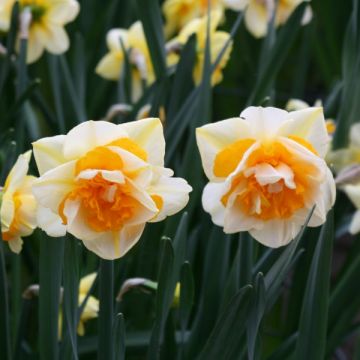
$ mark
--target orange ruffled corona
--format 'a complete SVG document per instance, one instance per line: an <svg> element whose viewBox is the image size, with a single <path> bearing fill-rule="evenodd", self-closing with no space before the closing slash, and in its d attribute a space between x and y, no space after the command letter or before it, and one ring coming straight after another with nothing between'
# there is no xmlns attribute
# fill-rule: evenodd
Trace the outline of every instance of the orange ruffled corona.
<svg viewBox="0 0 360 360"><path fill-rule="evenodd" d="M215 224L224 227L225 233L233 233L241 231L249 231L254 238L267 246L274 247L285 245L296 236L312 207L317 204L309 226L318 226L325 221L327 212L335 202L335 186L333 178L324 160L328 139L322 108L310 108L289 113L275 108L250 107L244 111L239 118L234 118L203 126L197 130L197 140L204 168L210 182L204 189L203 198L204 209L211 214Z"/></svg>

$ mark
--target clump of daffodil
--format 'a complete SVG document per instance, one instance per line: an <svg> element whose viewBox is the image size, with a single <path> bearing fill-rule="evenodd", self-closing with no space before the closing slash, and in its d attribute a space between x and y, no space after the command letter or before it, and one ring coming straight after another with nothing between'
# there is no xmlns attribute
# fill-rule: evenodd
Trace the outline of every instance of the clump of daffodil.
<svg viewBox="0 0 360 360"><path fill-rule="evenodd" d="M275 11L276 11L275 18L275 26L277 27L285 23L297 7L299 5L304 2L310 2L310 0L278 0L278 2L275 0L224 0L225 6L236 11L245 11L245 24L250 33L257 38L263 37L267 34L268 25ZM307 24L312 18L312 12L309 5L306 10L302 21L303 25Z"/></svg>
<svg viewBox="0 0 360 360"><path fill-rule="evenodd" d="M210 2L211 10L223 10L223 0L166 0L163 5L163 12L165 17L166 23L165 28L165 32L167 36L171 36L175 33L181 29L188 23L192 20L196 18L205 16L208 11L208 6Z"/></svg>
<svg viewBox="0 0 360 360"><path fill-rule="evenodd" d="M333 206L335 199L335 184L332 174L324 160L329 140L325 124L322 108L309 108L299 111L289 112L275 108L249 107L242 112L240 117L209 124L197 129L197 141L204 169L209 181L204 190L202 200L204 210L211 214L214 223L224 228L224 233L235 233L248 230L254 238L264 245L274 248L288 244L298 233L312 208L316 206L308 225L315 228L325 222L328 210Z"/></svg>
<svg viewBox="0 0 360 360"><path fill-rule="evenodd" d="M353 165L360 165L360 123L355 123L357 124L353 124L350 130L349 143L348 147L333 151L330 152L327 157L332 166L337 173L346 168Z"/></svg>
<svg viewBox="0 0 360 360"><path fill-rule="evenodd" d="M61 54L68 50L69 46L69 38L63 26L73 21L79 13L79 3L75 0L19 0L20 8L21 12L28 10L30 17L30 22L27 36L28 38L27 63L32 63L39 59L45 50L54 54ZM0 30L5 32L9 30L10 25L11 11L16 0L2 0L0 4Z"/></svg>
<svg viewBox="0 0 360 360"><path fill-rule="evenodd" d="M118 81L122 73L124 67L125 59L124 51L128 52L130 62L132 69L132 101L135 102L139 99L143 91L144 86L152 84L155 79L155 75L150 55L143 28L141 22L137 21L128 29L113 29L108 32L106 40L108 49L108 53L100 60L95 70L98 75L108 80ZM169 66L175 64L173 60L177 60L171 53L167 59Z"/></svg>
<svg viewBox="0 0 360 360"><path fill-rule="evenodd" d="M74 128L67 134L41 139L33 144L35 158L40 175L33 185L33 192L39 204L38 217L38 225L51 236L62 236L67 232L81 240L86 247L104 259L113 259L121 257L138 242L147 222L156 222L164 220L167 216L175 214L186 206L191 188L184 179L173 177L173 171L164 167L165 143L161 121L155 118L151 118L117 125L103 121L90 121L84 122Z"/></svg>
<svg viewBox="0 0 360 360"><path fill-rule="evenodd" d="M33 176L27 175L31 156L31 151L29 151L19 156L14 166L11 170L6 180L2 191L1 214L1 225L2 239L8 243L11 250L17 254L21 251L23 242L21 238L31 235L36 226L36 202L31 190L32 185L36 178Z"/></svg>
<svg viewBox="0 0 360 360"><path fill-rule="evenodd" d="M204 60L205 54L208 23L209 19L207 15L203 17L193 20L186 25L180 32L181 33L170 42L174 44L177 43L184 45L188 40L191 35L196 34L197 40L197 47L196 52L197 56L193 74L194 80L197 85L201 82L203 71ZM216 30L222 17L221 11L212 11L210 14L210 27L209 31L211 55L210 53L211 63L213 64L224 47L224 45L230 40L230 34L226 32ZM222 71L229 59L232 48L232 42L227 48L220 62L212 75L211 82L213 86L221 82L223 77L222 75Z"/></svg>

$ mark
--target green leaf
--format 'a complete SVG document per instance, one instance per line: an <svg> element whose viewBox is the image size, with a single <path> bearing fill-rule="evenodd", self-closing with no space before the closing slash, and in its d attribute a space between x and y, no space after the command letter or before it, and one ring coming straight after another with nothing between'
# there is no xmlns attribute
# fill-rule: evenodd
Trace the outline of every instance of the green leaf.
<svg viewBox="0 0 360 360"><path fill-rule="evenodd" d="M333 210L331 210L328 215L327 221L323 227L316 247L311 266L304 298L299 327L299 334L295 354L295 359L307 359L312 360L323 359L325 355L326 345L326 338L328 317L329 293L331 266L332 248L334 235L333 224Z"/></svg>
<svg viewBox="0 0 360 360"><path fill-rule="evenodd" d="M117 314L115 318L114 329L113 334L114 332L114 338L113 342L115 347L115 355L114 359L117 360L125 360L125 354L126 348L125 344L126 336L125 322L123 314L119 313L121 314Z"/></svg>
<svg viewBox="0 0 360 360"><path fill-rule="evenodd" d="M114 360L114 346L113 342L114 338L113 333L114 311L114 264L112 260L100 259L99 288L99 308L98 331L98 360Z"/></svg>
<svg viewBox="0 0 360 360"><path fill-rule="evenodd" d="M59 360L58 331L59 312L60 302L60 293L64 252L64 238L51 238L43 234L40 239L40 258L39 281L40 288L39 295L39 344L40 360L46 360L50 359L55 360Z"/></svg>
<svg viewBox="0 0 360 360"><path fill-rule="evenodd" d="M163 246L159 273L158 288L156 299L156 317L151 336L150 344L148 350L147 359L151 360L159 359L163 337L164 328L170 306L174 295L173 280L174 258L174 251L170 240L166 238L162 240L163 242Z"/></svg>
<svg viewBox="0 0 360 360"><path fill-rule="evenodd" d="M266 306L265 287L264 278L262 273L258 273L255 280L255 288L254 299L252 308L249 317L247 332L248 358L251 360L259 358L259 352L260 354L259 345L259 338L258 331L259 333L260 324L264 315L265 310Z"/></svg>
<svg viewBox="0 0 360 360"><path fill-rule="evenodd" d="M230 302L225 310L221 315L212 332L203 350L197 360L220 359L226 359L237 358L239 354L234 354L234 352L238 347L241 337L246 328L249 306L252 294L252 287L248 285L239 290L239 291Z"/></svg>
<svg viewBox="0 0 360 360"><path fill-rule="evenodd" d="M9 303L8 296L7 279L5 267L5 261L3 251L4 242L3 241L0 233L0 310L2 315L0 319L0 346L4 360L11 360L11 344L10 335L9 312Z"/></svg>
<svg viewBox="0 0 360 360"><path fill-rule="evenodd" d="M161 12L158 0L137 0L138 15L142 23L150 54L153 66L157 79L161 79L165 77L167 71L166 66L165 43L162 24Z"/></svg>

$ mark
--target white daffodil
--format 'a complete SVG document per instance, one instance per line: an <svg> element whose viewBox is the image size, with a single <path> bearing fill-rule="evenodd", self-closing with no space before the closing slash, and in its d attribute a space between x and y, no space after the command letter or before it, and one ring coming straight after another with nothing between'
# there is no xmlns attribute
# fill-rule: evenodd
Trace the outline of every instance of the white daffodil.
<svg viewBox="0 0 360 360"><path fill-rule="evenodd" d="M79 3L75 0L19 0L20 10L29 9L31 14L31 20L29 28L28 40L27 63L32 63L39 59L45 50L54 54L61 54L68 50L69 46L69 39L64 27L75 19L79 12ZM2 0L0 4L0 30L5 31L9 30L12 6L15 4L15 0Z"/></svg>
<svg viewBox="0 0 360 360"><path fill-rule="evenodd" d="M167 36L171 36L177 32L181 29L191 21L199 17L207 16L209 1L207 0L166 0L163 4L163 11L165 18L166 22L165 27L165 32ZM223 11L224 3L223 5L223 0L210 0L211 10L218 10Z"/></svg>
<svg viewBox="0 0 360 360"><path fill-rule="evenodd" d="M29 151L19 156L14 166L7 177L2 193L1 212L1 223L2 239L8 243L11 250L17 254L21 251L23 242L21 238L31 235L36 226L36 202L31 190L31 187L36 178L32 176L27 175L31 155L31 151Z"/></svg>
<svg viewBox="0 0 360 360"><path fill-rule="evenodd" d="M35 183L33 187L34 194L39 203L38 219L40 227L52 236L61 236L68 232L81 240L87 248L105 259L114 259L123 256L139 239L147 222L158 222L179 211L186 206L191 188L183 179L172 177L173 171L164 167L164 158L165 144L162 125L159 119L151 118L119 125L101 121L87 121L73 128L68 134L41 139L33 144L35 159L41 176Z"/></svg>
<svg viewBox="0 0 360 360"><path fill-rule="evenodd" d="M179 43L184 45L192 34L196 34L197 40L196 61L193 73L194 80L196 84L200 83L202 78L206 44L207 32L208 16L203 16L205 17L195 19L190 22L180 31L179 35L172 40L171 43ZM218 56L230 38L230 34L226 32L216 30L222 17L221 11L212 11L210 14L210 46L211 52L210 56L212 65L215 62ZM221 82L223 77L221 72L229 60L232 48L232 44L230 44L223 55L221 60L213 74L211 80L213 86Z"/></svg>
<svg viewBox="0 0 360 360"><path fill-rule="evenodd" d="M263 37L267 34L268 25L276 8L275 21L275 26L277 27L285 23L297 7L299 5L303 2L310 2L310 0L279 0L276 6L276 0L224 0L225 6L236 11L245 11L245 24L250 33L257 38ZM312 11L309 5L305 11L302 23L304 25L310 22L312 18Z"/></svg>
<svg viewBox="0 0 360 360"><path fill-rule="evenodd" d="M326 129L322 108L310 108L290 113L276 108L249 107L242 112L239 118L234 118L207 125L197 129L197 141L201 156L204 170L210 182L205 187L202 200L204 209L211 214L214 223L223 227L226 233L234 233L247 230L257 240L268 247L278 247L289 243L298 233L311 209L316 205L308 226L318 226L325 222L327 212L335 202L335 185L333 177L324 160L329 139Z"/></svg>

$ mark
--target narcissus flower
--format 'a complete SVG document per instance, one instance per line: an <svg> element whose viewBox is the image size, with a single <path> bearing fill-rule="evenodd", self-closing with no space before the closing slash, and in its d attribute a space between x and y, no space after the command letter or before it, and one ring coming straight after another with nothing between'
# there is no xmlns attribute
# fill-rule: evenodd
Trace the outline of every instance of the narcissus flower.
<svg viewBox="0 0 360 360"><path fill-rule="evenodd" d="M204 17L193 20L184 27L176 38L171 41L173 43L185 44L192 34L196 34L197 38L197 57L193 75L195 83L200 84L202 77L205 53L207 32L208 16L204 16ZM224 46L230 38L230 34L226 32L216 30L219 24L222 15L221 11L212 11L210 14L210 35L211 63L214 63ZM211 79L212 85L216 85L222 81L222 71L229 59L232 48L232 44L230 44L223 55L221 60L214 72Z"/></svg>
<svg viewBox="0 0 360 360"><path fill-rule="evenodd" d="M8 243L11 250L17 254L21 251L23 242L21 238L31 235L36 226L36 202L31 190L31 186L36 178L33 176L27 175L31 156L31 151L29 151L19 156L14 166L7 177L2 193L1 214L1 223L2 239Z"/></svg>
<svg viewBox="0 0 360 360"><path fill-rule="evenodd" d="M275 27L279 26L285 23L294 11L298 5L305 1L306 2L310 2L310 0L279 0L276 8L276 1L274 0L224 0L225 6L236 11L241 11L245 10L245 23L247 28L253 36L260 38L265 36L267 32L268 24L275 10L276 9L275 21ZM312 12L309 5L306 10L302 21L303 25L307 24L312 18Z"/></svg>
<svg viewBox="0 0 360 360"><path fill-rule="evenodd" d="M163 5L163 12L165 17L166 23L165 28L165 32L167 36L171 36L182 28L193 19L207 15L208 9L208 0L166 0ZM210 0L211 10L223 10L223 0Z"/></svg>
<svg viewBox="0 0 360 360"><path fill-rule="evenodd" d="M336 172L340 171L351 165L360 164L360 123L355 123L357 124L353 124L350 130L349 143L348 147L333 151L328 154L327 159Z"/></svg>
<svg viewBox="0 0 360 360"><path fill-rule="evenodd" d="M45 138L33 143L36 162L41 176L34 184L33 191L39 203L38 221L40 227L52 236L62 236L67 231L82 241L87 248L105 259L114 259L123 256L139 239L147 222L157 222L181 210L188 203L188 194L192 188L182 179L172 177L173 171L164 167L164 159L165 143L160 119L150 118L129 123L118 125L101 121L88 121L77 126L66 135Z"/></svg>
<svg viewBox="0 0 360 360"><path fill-rule="evenodd" d="M276 108L249 107L242 112L239 118L234 118L207 125L197 129L197 141L205 172L210 181L205 187L202 200L204 209L211 214L214 223L223 227L226 233L234 233L247 230L257 240L268 247L278 247L289 243L298 233L311 209L316 205L308 226L318 226L325 222L327 212L335 202L335 184L331 173L323 159L329 139L326 129L322 108L310 108L289 113Z"/></svg>
<svg viewBox="0 0 360 360"><path fill-rule="evenodd" d="M29 29L28 43L27 62L32 63L39 59L45 50L54 54L60 54L65 52L69 47L69 38L63 26L73 21L79 13L79 3L75 0L19 0L21 12L26 8L30 9L31 17L31 21ZM5 31L9 30L12 6L15 4L15 0L3 0L0 4L0 30Z"/></svg>

